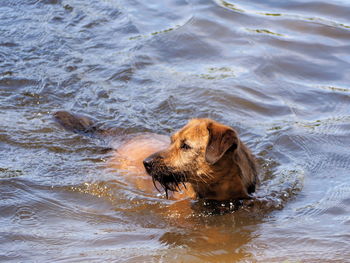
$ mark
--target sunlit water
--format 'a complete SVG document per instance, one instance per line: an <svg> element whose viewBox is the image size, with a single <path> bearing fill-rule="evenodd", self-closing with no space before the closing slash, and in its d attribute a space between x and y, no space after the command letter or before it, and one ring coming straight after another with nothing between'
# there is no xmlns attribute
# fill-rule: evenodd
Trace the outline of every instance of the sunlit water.
<svg viewBox="0 0 350 263"><path fill-rule="evenodd" d="M166 1L84 0L4 0L0 8L0 262L109 262L350 262L350 1L274 1L172 0ZM261 184L256 194L262 199L253 205L221 212L213 211L199 202L192 202L192 209L182 209L189 201L172 202L161 195L145 193L127 183L124 172L107 169L105 164L109 156L101 142L64 131L53 122L51 115L55 110L67 110L92 116L105 126L123 128L125 134L148 131L164 134L169 134L181 127L192 117L209 117L237 128L242 138L257 156L261 167Z"/></svg>

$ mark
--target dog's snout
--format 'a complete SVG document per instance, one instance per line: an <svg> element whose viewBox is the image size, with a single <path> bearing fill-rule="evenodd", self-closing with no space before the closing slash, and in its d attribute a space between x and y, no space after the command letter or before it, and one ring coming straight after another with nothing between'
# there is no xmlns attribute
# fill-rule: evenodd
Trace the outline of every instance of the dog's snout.
<svg viewBox="0 0 350 263"><path fill-rule="evenodd" d="M147 172L148 172L152 169L154 161L154 158L151 156L143 160L143 164Z"/></svg>
<svg viewBox="0 0 350 263"><path fill-rule="evenodd" d="M163 158L159 153L156 153L151 155L142 161L146 170L150 175L151 173L158 164L159 166L159 164Z"/></svg>

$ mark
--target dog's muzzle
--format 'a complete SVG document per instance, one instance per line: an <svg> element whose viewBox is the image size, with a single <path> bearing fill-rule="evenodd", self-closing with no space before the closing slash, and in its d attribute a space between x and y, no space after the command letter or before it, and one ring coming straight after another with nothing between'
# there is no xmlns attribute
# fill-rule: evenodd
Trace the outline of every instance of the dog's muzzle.
<svg viewBox="0 0 350 263"><path fill-rule="evenodd" d="M182 173L180 174L173 171L173 169L165 165L163 158L159 153L155 153L148 157L143 161L144 166L148 174L152 177L155 187L158 189L154 181L158 181L167 193L167 190L174 191L178 191L180 183L184 183L186 181L186 177Z"/></svg>
<svg viewBox="0 0 350 263"><path fill-rule="evenodd" d="M154 170L154 166L157 158L160 158L153 155L155 154L152 155L143 160L143 164L148 174L152 175L152 171Z"/></svg>

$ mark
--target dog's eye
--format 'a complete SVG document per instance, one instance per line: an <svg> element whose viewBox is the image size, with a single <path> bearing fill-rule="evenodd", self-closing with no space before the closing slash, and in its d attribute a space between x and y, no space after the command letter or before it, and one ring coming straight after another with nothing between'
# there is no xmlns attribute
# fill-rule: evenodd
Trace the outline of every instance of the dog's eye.
<svg viewBox="0 0 350 263"><path fill-rule="evenodd" d="M186 150L191 149L191 146L190 146L184 142L183 141L180 147L181 149Z"/></svg>

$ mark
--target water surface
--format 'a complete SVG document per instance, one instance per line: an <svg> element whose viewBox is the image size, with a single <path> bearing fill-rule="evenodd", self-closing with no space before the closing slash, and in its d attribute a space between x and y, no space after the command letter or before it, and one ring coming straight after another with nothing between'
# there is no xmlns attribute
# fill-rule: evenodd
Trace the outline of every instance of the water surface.
<svg viewBox="0 0 350 263"><path fill-rule="evenodd" d="M350 173L350 3L346 1L272 1L176 0L160 1L92 0L4 0L0 10L0 261L11 262L259 262L350 262ZM62 109L92 116L103 125L121 127L126 135L141 132L172 133L194 117L208 117L235 127L258 158L261 168L261 185L256 193L266 201L228 213L213 213L204 210L200 203L194 202L192 208L178 214L184 203L168 200L162 195L144 193L126 182L124 172L106 169L105 163L109 156L101 142L64 131L52 121L51 113Z"/></svg>

